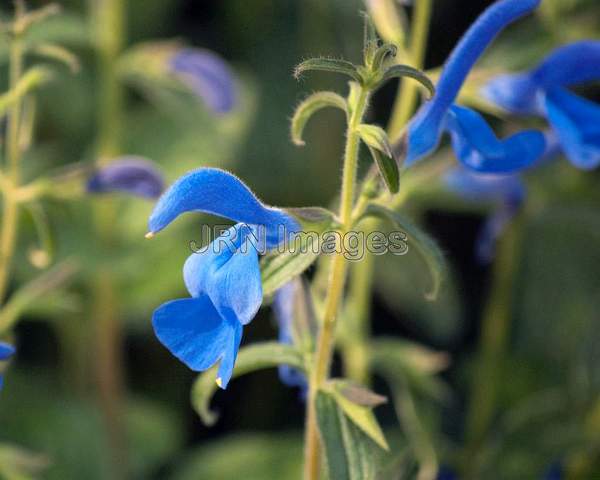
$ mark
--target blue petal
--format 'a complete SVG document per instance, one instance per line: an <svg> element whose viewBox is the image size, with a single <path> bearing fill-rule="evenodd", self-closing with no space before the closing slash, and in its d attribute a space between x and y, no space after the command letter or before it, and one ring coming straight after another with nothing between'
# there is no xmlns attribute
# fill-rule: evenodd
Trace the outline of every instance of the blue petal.
<svg viewBox="0 0 600 480"><path fill-rule="evenodd" d="M149 230L153 233L160 231L181 214L192 211L199 211L228 218L236 222L264 226L266 230L266 248L273 248L283 241L285 235L289 235L300 230L300 226L290 215L279 209L265 206L256 197L245 184L233 175L223 170L211 168L202 168L197 170L190 172L179 179L167 190L159 200L149 220Z"/></svg>
<svg viewBox="0 0 600 480"><path fill-rule="evenodd" d="M119 191L146 198L154 199L159 197L164 187L164 181L161 173L151 161L138 157L129 156L117 159L107 166L96 172L89 179L87 185L87 191L93 193L103 193Z"/></svg>
<svg viewBox="0 0 600 480"><path fill-rule="evenodd" d="M215 240L202 252L194 253L188 258L184 266L184 280L190 294L194 297L204 294L208 295L221 316L232 322L239 322L244 325L250 322L256 314L262 302L262 285L257 251L253 244L254 239L252 230L244 224L236 224Z"/></svg>
<svg viewBox="0 0 600 480"><path fill-rule="evenodd" d="M14 355L16 351L14 347L11 345L7 343L3 342L0 341L0 360L5 360L9 358L13 355Z"/></svg>
<svg viewBox="0 0 600 480"><path fill-rule="evenodd" d="M545 100L546 111L549 122L558 136L563 150L572 164L581 169L588 170L597 167L600 163L600 106L582 98L562 88L555 88L547 92Z"/></svg>
<svg viewBox="0 0 600 480"><path fill-rule="evenodd" d="M296 279L289 282L282 287L275 293L273 307L279 330L279 342L290 345L293 344L293 330L294 312L298 290L301 286L299 279ZM292 367L285 365L278 366L279 379L285 384L291 387L299 387L302 391L304 396L308 386L306 377L303 373Z"/></svg>
<svg viewBox="0 0 600 480"><path fill-rule="evenodd" d="M505 27L530 12L538 6L541 0L502 0L495 3L486 10L469 29L455 48L445 65L436 88L436 92L432 100L423 105L411 123L408 130L408 147L406 165L408 166L435 149L439 142L444 126L445 117L449 109L454 102L470 70L488 46Z"/></svg>
<svg viewBox="0 0 600 480"><path fill-rule="evenodd" d="M207 50L187 48L182 48L171 59L170 66L175 74L182 80L216 113L226 113L232 110L236 103L236 91L232 73L227 63L215 54Z"/></svg>
<svg viewBox="0 0 600 480"><path fill-rule="evenodd" d="M520 176L515 174L509 175L487 174L479 174L465 168L459 167L448 172L444 177L444 183L451 190L466 199L479 202L483 201L516 204L521 203L525 197L525 186Z"/></svg>
<svg viewBox="0 0 600 480"><path fill-rule="evenodd" d="M4 382L3 376L1 374L0 376L0 390L2 390Z"/></svg>
<svg viewBox="0 0 600 480"><path fill-rule="evenodd" d="M482 89L482 95L489 101L499 106L508 112L519 115L539 115L542 111L538 85L534 82L530 74L511 74L501 75L488 82Z"/></svg>
<svg viewBox="0 0 600 480"><path fill-rule="evenodd" d="M530 71L523 73L511 75L502 75L489 82L483 89L482 93L487 99L512 113L519 114L543 114L542 91L559 86L573 86L600 79L600 41L584 40L558 48L541 62L537 67Z"/></svg>
<svg viewBox="0 0 600 480"><path fill-rule="evenodd" d="M153 325L155 333L160 341L170 352L194 371L202 371L208 369L220 359L226 356L233 343L232 339L236 337L238 323L231 323L221 317L207 296L197 298L173 300L160 306L153 314Z"/></svg>
<svg viewBox="0 0 600 480"><path fill-rule="evenodd" d="M237 322L235 322L234 333L228 342L228 344L218 370L217 384L220 388L225 389L231 379L240 344L242 336L242 325Z"/></svg>
<svg viewBox="0 0 600 480"><path fill-rule="evenodd" d="M500 141L480 114L472 110L455 105L450 110L447 127L451 135L453 147L456 155L460 162L467 167L476 171L486 173L511 173L526 168L540 159L546 150L545 137L541 132L531 130L518 133Z"/></svg>

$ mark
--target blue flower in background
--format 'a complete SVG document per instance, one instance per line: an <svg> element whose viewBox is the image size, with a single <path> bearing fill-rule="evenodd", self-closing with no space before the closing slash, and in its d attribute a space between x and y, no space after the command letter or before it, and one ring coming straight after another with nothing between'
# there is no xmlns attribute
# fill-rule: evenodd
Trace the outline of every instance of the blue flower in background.
<svg viewBox="0 0 600 480"><path fill-rule="evenodd" d="M473 110L453 105L469 72L487 47L506 26L534 10L539 4L541 0L501 0L494 4L484 12L465 34L450 56L443 69L433 98L422 106L408 126L406 166L410 165L434 151L437 147L444 131L448 131L452 138L453 147L460 162L468 168L482 172L510 173L532 164L542 156L545 148L543 135L536 131L523 131L504 140L498 139L482 117Z"/></svg>
<svg viewBox="0 0 600 480"><path fill-rule="evenodd" d="M294 342L294 334L293 329L296 298L300 294L299 289L302 288L301 280L296 278L285 285L275 293L273 307L279 330L279 341L285 344L292 345ZM303 398L305 398L308 387L306 376L301 372L296 369L286 365L279 365L278 370L280 379L285 384L292 387L299 387Z"/></svg>
<svg viewBox="0 0 600 480"><path fill-rule="evenodd" d="M494 205L494 212L488 216L478 236L476 243L476 257L482 263L489 263L494 257L496 242L510 222L519 211L525 198L526 188L524 183L518 174L503 175L493 174L481 174L470 171L460 166L444 175L444 183L451 190L467 200L477 202L488 202Z"/></svg>
<svg viewBox="0 0 600 480"><path fill-rule="evenodd" d="M164 182L162 174L157 168L154 163L144 158L132 156L127 156L116 159L108 165L95 172L88 180L86 188L89 193L100 193L121 192L145 198L152 199L158 198L164 189Z"/></svg>
<svg viewBox="0 0 600 480"><path fill-rule="evenodd" d="M0 341L0 362L7 360L12 356L14 355L16 351L14 347L9 344ZM3 377L0 373L0 389L2 389L3 383Z"/></svg>
<svg viewBox="0 0 600 480"><path fill-rule="evenodd" d="M300 231L300 226L296 220L282 210L266 206L234 175L219 169L203 168L186 174L173 184L161 197L149 219L149 237L163 229L177 217L186 212L197 211L221 216L239 222L217 238L206 248L190 256L183 267L184 280L191 298L175 300L165 303L154 312L153 319L154 330L161 343L192 370L203 371L220 361L216 384L225 389L230 380L241 339L243 327L253 319L262 302L262 288L259 264L259 252L274 248L289 235Z"/></svg>
<svg viewBox="0 0 600 480"><path fill-rule="evenodd" d="M545 117L554 130L560 141L563 151L573 165L581 169L592 169L600 165L600 106L570 92L567 88L600 79L600 41L586 40L561 47L553 52L534 69L523 73L498 76L483 87L482 93L489 100L511 113L521 115L533 115Z"/></svg>
<svg viewBox="0 0 600 480"><path fill-rule="evenodd" d="M207 50L194 48L181 48L170 58L169 65L171 71L183 82L216 113L226 113L232 110L236 103L237 94L233 75L227 63L216 54Z"/></svg>

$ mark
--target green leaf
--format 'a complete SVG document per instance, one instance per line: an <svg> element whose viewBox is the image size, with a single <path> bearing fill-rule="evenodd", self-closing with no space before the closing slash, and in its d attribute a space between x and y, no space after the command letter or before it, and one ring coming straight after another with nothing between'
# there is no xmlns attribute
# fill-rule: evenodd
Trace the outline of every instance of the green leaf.
<svg viewBox="0 0 600 480"><path fill-rule="evenodd" d="M426 293L425 297L432 301L436 299L439 292L444 272L447 269L444 256L436 242L428 235L404 216L377 204L372 203L367 208L363 217L374 216L387 220L397 227L402 229L413 240L409 243L409 247L414 246L425 262L430 272L433 284L430 292Z"/></svg>
<svg viewBox="0 0 600 480"><path fill-rule="evenodd" d="M233 373L233 378L261 369L276 367L280 365L287 365L301 370L305 370L304 360L300 352L292 346L273 341L251 345L240 350L235 365ZM209 403L217 387L215 380L218 364L198 376L192 388L191 398L193 407L206 425L211 426L218 420L218 414L210 410Z"/></svg>
<svg viewBox="0 0 600 480"><path fill-rule="evenodd" d="M347 416L350 420L383 449L389 451L389 446L375 416L372 411L371 407L356 403L348 397L348 382L344 380L331 380L327 385L328 391L335 400L340 408Z"/></svg>
<svg viewBox="0 0 600 480"><path fill-rule="evenodd" d="M43 455L27 451L18 447L6 444L0 444L0 478L11 480L32 480L39 477L39 474L50 466L51 462L49 458Z"/></svg>
<svg viewBox="0 0 600 480"><path fill-rule="evenodd" d="M35 67L28 70L19 81L13 89L0 96L0 116L4 115L9 108L40 86L50 81L52 77L51 73L48 69L40 67Z"/></svg>
<svg viewBox="0 0 600 480"><path fill-rule="evenodd" d="M382 67L385 61L390 57L395 57L398 50L396 46L389 43L387 43L378 48L374 56L373 61L372 70L377 73Z"/></svg>
<svg viewBox="0 0 600 480"><path fill-rule="evenodd" d="M375 393L363 386L357 384L349 380L341 379L335 379L335 387L338 392L353 403L364 406L373 407L386 403L387 403L387 397Z"/></svg>
<svg viewBox="0 0 600 480"><path fill-rule="evenodd" d="M377 87L381 86L388 81L394 78L399 78L408 77L416 80L428 90L432 97L435 93L435 87L432 81L421 71L408 65L394 65L387 69Z"/></svg>
<svg viewBox="0 0 600 480"><path fill-rule="evenodd" d="M375 445L359 428L349 421L331 394L318 390L315 400L315 404L320 434L324 448L326 461L330 479L341 480L373 480L376 474Z"/></svg>
<svg viewBox="0 0 600 480"><path fill-rule="evenodd" d="M332 92L325 91L312 94L300 103L295 112L291 124L291 132L292 140L295 145L301 146L306 145L302 138L305 126L314 113L326 107L333 107L338 108L347 113L347 105L346 100L339 95Z"/></svg>
<svg viewBox="0 0 600 480"><path fill-rule="evenodd" d="M78 265L71 259L67 259L56 265L51 269L46 271L19 289L11 296L9 300L3 307L0 313L0 334L4 333L12 328L21 315L33 308L37 302L43 297L56 294L54 291L70 282L79 269Z"/></svg>
<svg viewBox="0 0 600 480"><path fill-rule="evenodd" d="M313 58L304 61L297 65L294 71L294 78L299 79L305 71L324 71L343 74L348 76L361 84L363 81L362 77L354 64L346 60L329 58Z"/></svg>
<svg viewBox="0 0 600 480"><path fill-rule="evenodd" d="M44 43L36 46L33 51L36 55L59 62L66 66L72 73L78 73L80 66L77 56L67 49L57 44Z"/></svg>
<svg viewBox="0 0 600 480"><path fill-rule="evenodd" d="M386 133L383 129L377 126L363 124L358 127L358 131L362 139L368 147L381 176L389 191L393 194L399 192L400 182L400 173L398 164L396 160L390 143Z"/></svg>
<svg viewBox="0 0 600 480"><path fill-rule="evenodd" d="M323 232L335 228L337 221L333 213L325 209L316 207L299 209L288 209L288 211L298 219L302 226L302 231L295 235L275 251L265 256L261 262L261 267L263 294L268 297L293 278L301 274L313 264L320 254L320 238Z"/></svg>
<svg viewBox="0 0 600 480"><path fill-rule="evenodd" d="M411 387L424 393L428 396L440 400L447 397L448 391L446 386L435 375L446 369L451 361L446 353L432 350L416 343L389 337L383 337L370 341L370 361L373 369L381 374L393 384L403 384L408 383Z"/></svg>

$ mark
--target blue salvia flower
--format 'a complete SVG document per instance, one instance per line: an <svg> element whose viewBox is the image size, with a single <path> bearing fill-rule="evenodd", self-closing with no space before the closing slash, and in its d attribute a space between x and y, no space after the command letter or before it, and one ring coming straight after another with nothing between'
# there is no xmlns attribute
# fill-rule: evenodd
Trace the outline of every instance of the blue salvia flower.
<svg viewBox="0 0 600 480"><path fill-rule="evenodd" d="M540 0L501 0L489 7L470 28L455 48L444 67L437 85L434 97L422 106L408 126L406 142L407 153L406 164L408 166L434 151L438 145L444 131L448 131L453 139L453 144L459 161L469 168L484 172L500 172L505 173L517 170L533 163L544 153L544 139L541 133L536 131L521 132L502 141L498 139L480 115L464 107L457 107L454 103L469 72L491 42L506 26L529 13L539 5Z"/></svg>
<svg viewBox="0 0 600 480"><path fill-rule="evenodd" d="M591 169L600 165L600 106L568 91L567 87L576 86L600 79L600 41L585 40L558 48L531 71L497 77L484 86L482 93L487 99L513 114L542 116L546 118L558 136L564 152L572 164L581 169Z"/></svg>
<svg viewBox="0 0 600 480"><path fill-rule="evenodd" d="M175 182L159 200L149 219L149 235L153 235L164 228L180 215L187 212L202 212L227 218L236 222L258 226L265 237L266 248L271 249L280 244L285 235L297 232L300 228L296 220L284 211L277 208L265 206L252 192L247 186L231 173L215 168L201 168L185 175Z"/></svg>
<svg viewBox="0 0 600 480"><path fill-rule="evenodd" d="M170 71L183 82L216 113L226 113L232 110L236 103L237 94L233 75L227 63L216 54L207 50L194 48L181 48L174 53L169 62Z"/></svg>
<svg viewBox="0 0 600 480"><path fill-rule="evenodd" d="M163 176L154 163L144 158L132 156L127 156L118 158L106 166L94 172L88 180L86 187L87 191L91 193L100 193L121 192L145 198L152 199L158 198L164 189L164 183Z"/></svg>
<svg viewBox="0 0 600 480"><path fill-rule="evenodd" d="M11 345L0 341L0 362L7 360L12 356L14 355L16 351L14 347ZM0 373L0 390L2 389L3 383L3 377Z"/></svg>
<svg viewBox="0 0 600 480"><path fill-rule="evenodd" d="M296 220L282 210L266 206L234 175L219 169L203 168L186 174L173 184L161 197L149 219L149 237L163 229L182 213L197 211L217 215L239 222L217 238L205 249L190 256L183 267L184 280L191 298L175 300L164 304L155 311L153 317L154 330L161 343L192 370L203 371L220 361L216 384L225 389L230 380L241 339L243 327L253 319L262 302L262 288L258 257L263 249L274 248L289 235L300 231L300 226Z"/></svg>
<svg viewBox="0 0 600 480"><path fill-rule="evenodd" d="M493 258L497 241L513 218L519 211L525 201L527 191L526 186L519 172L509 174L481 173L460 166L444 174L443 181L448 189L466 200L478 203L485 202L492 204L495 208L486 220L478 236L476 243L476 256L481 263L489 263ZM534 166L540 165L555 158L561 151L556 135L551 130L544 134L546 149L542 157Z"/></svg>
<svg viewBox="0 0 600 480"><path fill-rule="evenodd" d="M293 329L296 299L300 293L298 289L302 288L301 280L296 279L289 282L282 287L275 293L273 307L279 330L279 341L285 344L292 345L294 342L294 333ZM306 394L308 386L306 376L301 372L294 368L287 365L279 365L278 370L279 376L282 382L287 385L293 387L299 387L304 399Z"/></svg>

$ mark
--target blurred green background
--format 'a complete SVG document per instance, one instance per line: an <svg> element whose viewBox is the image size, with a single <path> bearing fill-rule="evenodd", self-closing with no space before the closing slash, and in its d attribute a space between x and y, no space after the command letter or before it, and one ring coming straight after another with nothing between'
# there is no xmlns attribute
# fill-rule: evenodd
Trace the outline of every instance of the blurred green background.
<svg viewBox="0 0 600 480"><path fill-rule="evenodd" d="M69 203L54 201L45 206L56 245L55 260L74 257L83 267L73 283L35 304L16 330L17 357L7 374L5 388L0 395L0 463L41 470L33 478L62 479L114 479L114 455L94 380L96 339L89 312L88 278L102 264L114 273L124 328L122 345L126 400L127 443L122 453L131 479L236 479L298 478L302 457L303 404L297 392L280 384L275 371L263 371L234 380L226 392L217 392L212 405L222 414L214 428L204 427L190 405L190 388L195 376L161 346L151 331L151 312L164 301L186 295L180 272L191 239L198 239L201 217L188 215L151 242L144 241L145 223L153 204L140 200L116 197L83 199ZM299 60L319 54L360 60L364 3L358 0L127 0L127 43L174 38L218 52L234 66L241 95L237 111L217 118L195 102L170 103L128 87L122 153L142 155L158 162L170 182L189 169L205 165L227 168L242 177L266 203L285 206L329 205L338 190L343 140L343 117L330 110L312 120L306 131L307 147L298 150L289 140L289 119L297 102L316 89L346 90L343 79L319 73L296 82L290 73ZM494 420L494 433L486 442L488 479L538 478L553 463L584 451L596 463L600 458L600 337L597 326L600 321L600 178L596 172L578 172L562 160L529 175L530 196L515 284L510 347L497 374L500 413ZM382 260L377 267L376 290L372 307L375 335L398 335L450 353L452 366L441 376L445 386L439 395L416 392L417 405L444 464L452 465L463 436L465 411L470 391L483 307L489 290L491 269L474 261L474 242L483 219L482 214L426 195L411 202L408 208L441 243L452 269L439 302L429 305L421 297L428 278L411 256ZM60 1L65 13L46 22L43 34L72 48L83 65L77 76L66 73L40 93L35 147L25 157L26 171L39 175L76 162L91 162L94 157L98 80L87 1ZM544 15L508 30L493 47L483 64L506 69L526 67L557 44L572 39L600 35L600 5L595 1L547 1L564 8L560 30ZM462 33L491 1L473 0L436 0L426 67L440 66ZM114 243L108 252L94 236L89 213L94 202L116 202L119 214L114 224ZM24 220L13 286L36 274L26 255L36 240L31 222ZM264 307L245 333L244 343L276 337L271 310ZM377 410L398 455L408 448L391 403ZM386 125L397 86L390 84L374 98L373 123ZM388 386L376 378L374 390L389 395ZM10 13L10 2L3 0L4 15ZM412 478L408 460L403 478ZM4 67L1 78L5 90L7 74Z"/></svg>

